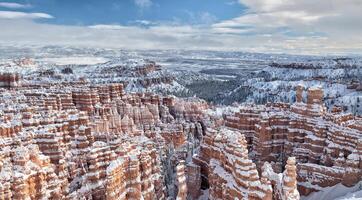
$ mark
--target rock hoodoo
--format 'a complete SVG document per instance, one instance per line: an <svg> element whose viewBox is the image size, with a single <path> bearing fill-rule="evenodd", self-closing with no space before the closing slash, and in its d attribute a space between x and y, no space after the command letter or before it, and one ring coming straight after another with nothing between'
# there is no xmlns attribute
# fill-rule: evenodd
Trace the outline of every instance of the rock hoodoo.
<svg viewBox="0 0 362 200"><path fill-rule="evenodd" d="M306 195L340 183L346 186L353 186L361 180L362 170L362 119L340 112L328 113L323 104L323 91L319 88L309 88L304 99L304 88L298 85L296 102L292 105L286 104L248 105L234 107L230 110L224 109L221 115L215 112L215 107L197 98L184 99L147 93L126 93L123 84L117 83L57 82L53 84L38 82L21 85L19 77L12 75L2 75L0 79L2 89L0 95L0 199L143 199L147 200L160 199L197 199L203 193L210 199L299 199L300 195ZM140 76L157 72L158 68L154 63L144 68L135 68L130 74ZM121 73L120 68L113 68L114 72Z"/></svg>

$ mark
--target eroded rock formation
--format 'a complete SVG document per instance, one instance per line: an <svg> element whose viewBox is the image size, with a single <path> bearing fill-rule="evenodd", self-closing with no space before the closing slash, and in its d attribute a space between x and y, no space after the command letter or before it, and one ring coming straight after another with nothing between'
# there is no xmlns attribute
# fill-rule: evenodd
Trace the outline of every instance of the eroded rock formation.
<svg viewBox="0 0 362 200"><path fill-rule="evenodd" d="M217 114L214 107L197 98L182 99L171 96L162 96L149 93L125 93L123 85L118 83L102 84L89 83L80 81L69 84L59 82L52 84L34 84L18 85L16 89L2 89L0 96L0 199L147 199L196 199L208 189L208 199L299 199L299 193L305 195L339 183L351 187L361 180L362 156L361 119L342 113L336 109L334 113L328 113L322 103L323 91L317 87L308 90L307 103L303 103L304 87L298 87L296 104L270 104L263 106L243 106L238 112ZM158 70L154 64L144 68L135 68L134 75L152 74Z"/></svg>
<svg viewBox="0 0 362 200"><path fill-rule="evenodd" d="M29 86L12 90L4 90L0 99L1 113L0 138L1 156L0 199L7 199L166 199L180 194L180 198L186 199L187 195L186 166L182 165L183 173L182 177L175 177L178 173L176 167L180 160L190 160L194 150L198 147L204 131L201 126L202 112L197 105L208 105L201 100L191 101L183 100L172 97L164 97L152 94L124 94L122 84L91 85L77 84L71 86L61 85L47 86L41 93L36 87ZM179 185L175 183L182 180Z"/></svg>
<svg viewBox="0 0 362 200"><path fill-rule="evenodd" d="M5 88L15 88L21 86L21 78L19 74L17 73L3 73L1 74L0 75L0 87Z"/></svg>
<svg viewBox="0 0 362 200"><path fill-rule="evenodd" d="M271 104L264 106L256 106L254 105L242 107L240 111L231 116L226 116L226 126L239 130L247 137L249 153L252 160L257 164L257 168L261 168L264 162L271 162L273 168L280 174L284 169L285 164L289 165L288 157L295 157L297 164L297 171L298 189L301 194L307 195L312 192L321 190L325 187L331 186L341 183L347 186L352 186L362 180L360 149L362 133L360 128L361 126L361 119L350 114L341 113L338 109L332 113L327 112L322 102L323 92L320 88L316 87L308 89L307 96L307 103L303 103L303 86L297 86L297 102L291 105L287 104Z"/></svg>

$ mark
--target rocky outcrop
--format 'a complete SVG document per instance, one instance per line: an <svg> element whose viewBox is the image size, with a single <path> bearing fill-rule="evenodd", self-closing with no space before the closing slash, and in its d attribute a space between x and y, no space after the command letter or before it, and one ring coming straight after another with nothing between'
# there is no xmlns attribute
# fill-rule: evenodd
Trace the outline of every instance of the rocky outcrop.
<svg viewBox="0 0 362 200"><path fill-rule="evenodd" d="M62 197L61 180L57 175L51 165L49 158L41 154L36 145L29 145L28 147L20 146L9 152L6 152L8 157L4 157L3 162L2 171L7 173L1 180L3 187L3 192L1 198L6 199L58 199Z"/></svg>
<svg viewBox="0 0 362 200"><path fill-rule="evenodd" d="M200 180L196 165L196 172L188 171L184 163L182 177L177 178L177 165L180 160L190 159L194 151L199 144L203 134L200 120L204 118L202 111L208 107L198 107L198 105L208 105L202 101L182 100L172 97L164 97L147 93L123 93L123 86L119 84L86 85L77 83L73 85L55 85L44 89L40 93L37 88L27 87L15 91L10 90L0 96L0 102L4 112L1 113L0 140L1 166L0 189L1 199L141 199L163 199L179 196L186 199L188 195L187 184L188 172L195 173L194 180ZM199 191L194 191L192 195L197 196ZM175 185L179 181L179 188Z"/></svg>
<svg viewBox="0 0 362 200"><path fill-rule="evenodd" d="M298 85L297 92L297 102L289 107L279 104L272 104L265 106L252 106L242 107L240 111L231 116L225 116L226 126L240 130L248 139L248 145L251 150L249 155L256 164L259 170L265 161L272 162L273 169L280 173L283 171L285 163L292 162L287 160L288 157L295 157L297 161L297 172L298 188L301 194L307 195L314 191L318 191L326 187L341 183L347 186L352 186L361 180L361 169L357 167L361 161L357 155L359 150L360 142L362 136L361 129L359 129L360 119L347 114L335 112L331 113L327 112L322 102L323 92L319 87L308 89L307 98L307 103L303 103L303 87ZM320 177L316 179L311 177Z"/></svg>
<svg viewBox="0 0 362 200"><path fill-rule="evenodd" d="M254 163L248 158L248 154L245 137L239 132L223 128L219 130L209 130L204 138L204 143L201 144L200 154L194 157L193 159L195 163L201 166L201 172L203 176L207 178L208 185L210 185L209 192L209 199L231 199L236 198L241 199L245 198L252 199L272 199L273 192L269 181L265 178L260 179L259 174Z"/></svg>
<svg viewBox="0 0 362 200"><path fill-rule="evenodd" d="M192 199L196 199L200 196L201 192L201 184L202 180L201 179L201 175L200 166L197 165L193 163L189 163L186 167L187 188L188 196Z"/></svg>
<svg viewBox="0 0 362 200"><path fill-rule="evenodd" d="M13 88L20 87L21 85L21 76L19 74L15 73L4 73L0 74L0 87L5 88Z"/></svg>
<svg viewBox="0 0 362 200"><path fill-rule="evenodd" d="M305 195L339 183L352 187L360 180L362 163L361 128L361 119L338 111L329 114L322 103L323 91L319 88L309 89L305 99L303 86L298 88L296 104L245 105L238 107L239 111L222 110L221 114L211 105L197 98L180 99L173 96L162 96L150 93L125 93L122 84L114 83L89 84L86 80L67 84L59 82L50 85L39 82L27 82L27 85L16 89L2 89L0 95L0 199L166 199L170 198L187 199L197 199L201 193L200 189L208 189L209 199L287 199L299 199L299 193ZM129 74L137 76L147 76L158 72L157 67L150 66L144 69L138 69Z"/></svg>
<svg viewBox="0 0 362 200"><path fill-rule="evenodd" d="M187 198L187 187L185 171L185 165L184 161L182 161L177 165L176 170L177 181L178 191L176 199L179 200L186 200Z"/></svg>
<svg viewBox="0 0 362 200"><path fill-rule="evenodd" d="M29 58L23 58L19 59L12 61L17 65L21 67L32 66L36 65L35 61L33 59Z"/></svg>
<svg viewBox="0 0 362 200"><path fill-rule="evenodd" d="M297 189L297 180L296 165L296 161L294 157L289 157L287 161L287 165L284 167L286 168L283 174L282 191L283 191L282 195L282 199L294 200L298 200L300 199L298 190Z"/></svg>
<svg viewBox="0 0 362 200"><path fill-rule="evenodd" d="M144 78L140 80L139 81L139 82L142 86L146 88L150 87L154 85L169 84L171 84L174 80L174 78L172 77L157 77L153 78Z"/></svg>
<svg viewBox="0 0 362 200"><path fill-rule="evenodd" d="M286 167L285 165L286 170L282 173L278 173L280 174L275 173L270 163L266 162L264 164L261 170L262 170L262 180L267 181L267 185L270 185L273 189L274 193L273 194L273 199L289 200L298 200L301 198L297 189L296 168L296 161L294 157L289 157L287 163Z"/></svg>

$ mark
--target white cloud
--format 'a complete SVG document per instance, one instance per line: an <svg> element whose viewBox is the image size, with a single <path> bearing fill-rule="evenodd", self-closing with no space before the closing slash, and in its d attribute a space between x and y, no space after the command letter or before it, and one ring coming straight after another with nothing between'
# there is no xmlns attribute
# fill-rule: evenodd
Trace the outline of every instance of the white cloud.
<svg viewBox="0 0 362 200"><path fill-rule="evenodd" d="M120 30L126 28L126 27L118 25L114 25L102 24L99 24L95 25L89 26L89 28L103 30Z"/></svg>
<svg viewBox="0 0 362 200"><path fill-rule="evenodd" d="M49 19L54 17L50 15L45 13L28 13L24 12L10 11L0 11L0 18L5 19L34 19L41 18L45 18Z"/></svg>
<svg viewBox="0 0 362 200"><path fill-rule="evenodd" d="M362 19L362 3L358 0L330 0L326 1L304 0L238 0L248 7L247 11L234 19L219 21L213 16L208 13L196 13L192 15L197 23L191 23L187 25L181 23L139 21L132 22L127 25L111 24L100 24L87 27L81 26L67 26L38 23L31 19L37 18L48 18L53 16L44 13L0 12L0 26L2 30L0 34L0 44L70 45L77 46L135 49L195 49L218 50L237 50L257 52L303 54L354 53L362 54ZM151 7L152 1L139 0L139 8Z"/></svg>
<svg viewBox="0 0 362 200"><path fill-rule="evenodd" d="M146 25L151 25L156 24L152 22L147 20L136 20L131 23L133 23L148 26Z"/></svg>
<svg viewBox="0 0 362 200"><path fill-rule="evenodd" d="M134 0L134 2L136 5L137 6L142 9L144 9L150 7L152 5L152 1L150 0Z"/></svg>
<svg viewBox="0 0 362 200"><path fill-rule="evenodd" d="M334 52L350 52L361 53L362 38L360 36L362 32L362 1L358 0L324 0L320 1L310 0L239 0L239 2L248 8L244 14L232 19L219 22L212 25L213 30L221 33L230 34L250 34L256 37L261 36L268 36L272 42L281 41L286 53L299 48L301 52ZM297 42L302 42L303 45L298 45Z"/></svg>
<svg viewBox="0 0 362 200"><path fill-rule="evenodd" d="M29 8L32 6L29 4L22 4L10 2L0 2L0 7L2 7L12 9L20 9Z"/></svg>
<svg viewBox="0 0 362 200"><path fill-rule="evenodd" d="M234 19L225 21L215 25L219 27L230 26L239 26L244 25L253 26L258 32L262 32L265 27L272 27L276 28L283 27L287 27L299 32L307 32L316 31L325 33L332 36L341 31L346 32L355 36L361 34L362 21L360 20L362 17L362 1L358 0L324 0L320 1L310 0L239 0L240 3L248 7L247 13Z"/></svg>
<svg viewBox="0 0 362 200"><path fill-rule="evenodd" d="M244 35L226 30L207 27L202 27L186 25L164 25L160 24L146 28L135 26L111 25L95 25L90 27L78 26L69 26L42 24L29 20L8 20L0 19L0 27L2 27L0 34L0 44L7 45L63 45L93 47L122 48L125 49L187 49L220 50L237 50L257 52L282 53L305 54L348 53L362 53L362 40L345 40L338 38L333 40L323 37L288 37L282 34Z"/></svg>

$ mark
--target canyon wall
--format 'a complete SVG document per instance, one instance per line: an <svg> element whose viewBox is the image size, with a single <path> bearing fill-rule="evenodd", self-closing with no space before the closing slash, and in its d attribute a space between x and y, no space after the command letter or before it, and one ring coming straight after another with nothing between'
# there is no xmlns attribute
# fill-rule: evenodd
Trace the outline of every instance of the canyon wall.
<svg viewBox="0 0 362 200"><path fill-rule="evenodd" d="M193 151L199 144L203 134L201 123L202 118L200 109L207 109L207 104L201 100L193 101L182 100L172 97L162 97L157 95L136 93L125 95L122 84L89 85L77 84L70 86L56 85L40 90L32 86L20 87L16 90L4 90L0 98L1 113L0 136L0 199L164 199L176 197L178 190L186 199L187 191L182 192L182 188L186 190L186 175L181 185L174 184L181 179L176 177L179 161L191 158Z"/></svg>
<svg viewBox="0 0 362 200"><path fill-rule="evenodd" d="M303 103L304 87L300 86L297 91L297 103L291 104L246 105L230 112L223 110L220 114L215 107L197 98L182 99L171 96L162 96L151 93L126 93L123 84L115 83L90 83L80 81L69 84L59 82L52 84L34 84L18 85L16 90L2 87L0 97L0 199L191 199L196 199L207 190L209 199L300 199L300 194L306 195L340 183L351 187L361 180L362 156L362 119L336 110L332 113L327 112L322 102L323 92L318 86L307 90L307 102ZM154 65L131 72L140 75L153 73L158 70Z"/></svg>
<svg viewBox="0 0 362 200"><path fill-rule="evenodd" d="M297 90L297 102L291 105L287 104L271 104L264 106L248 106L241 108L239 112L225 118L227 126L240 131L247 136L248 146L251 151L250 155L251 159L256 162L258 168L262 168L263 162L268 162L273 163L272 166L277 172L282 172L289 156L295 157L297 162L297 171L298 189L301 194L306 195L316 191L323 190L324 187L333 186L339 183L349 187L354 185L361 181L362 173L361 167L362 163L361 150L360 150L362 134L361 129L362 119L355 117L350 114L341 113L337 108L333 113L328 113L322 103L323 91L318 87L307 89L307 102L303 103L301 98L304 88L300 85Z"/></svg>

